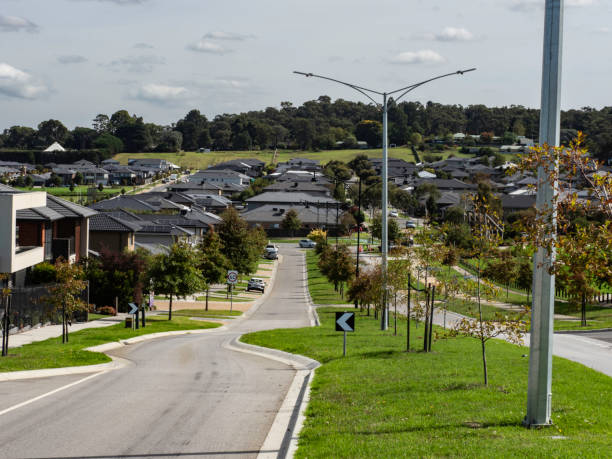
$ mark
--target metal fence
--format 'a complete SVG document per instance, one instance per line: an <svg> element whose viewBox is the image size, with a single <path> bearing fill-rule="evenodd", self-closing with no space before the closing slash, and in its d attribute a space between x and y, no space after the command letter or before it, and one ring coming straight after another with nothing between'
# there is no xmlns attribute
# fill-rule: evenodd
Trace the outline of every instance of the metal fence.
<svg viewBox="0 0 612 459"><path fill-rule="evenodd" d="M53 312L49 306L45 301L45 297L49 295L49 289L55 285L52 284L12 289L10 297L9 322L9 329L16 331L40 325L61 323L61 314L58 312ZM83 311L75 314L74 321L87 321L87 311ZM83 301L88 302L89 292L88 293L88 285L81 295ZM4 316L4 309L2 308L0 315Z"/></svg>

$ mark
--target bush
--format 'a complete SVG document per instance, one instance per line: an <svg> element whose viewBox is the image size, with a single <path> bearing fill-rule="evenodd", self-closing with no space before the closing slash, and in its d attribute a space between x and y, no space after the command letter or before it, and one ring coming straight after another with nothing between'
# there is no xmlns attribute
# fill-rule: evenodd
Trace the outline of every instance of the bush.
<svg viewBox="0 0 612 459"><path fill-rule="evenodd" d="M116 315L116 311L114 307L110 306L103 306L98 309L97 313L104 315Z"/></svg>
<svg viewBox="0 0 612 459"><path fill-rule="evenodd" d="M47 262L43 262L36 265L32 268L29 274L29 283L34 284L43 284L52 283L56 281L56 269L54 265Z"/></svg>

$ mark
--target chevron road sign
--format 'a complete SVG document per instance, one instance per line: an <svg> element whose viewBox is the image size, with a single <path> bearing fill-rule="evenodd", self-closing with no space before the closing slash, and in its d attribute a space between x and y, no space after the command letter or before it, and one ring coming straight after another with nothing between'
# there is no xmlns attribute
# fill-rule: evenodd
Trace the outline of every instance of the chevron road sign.
<svg viewBox="0 0 612 459"><path fill-rule="evenodd" d="M138 306L133 303L128 303L131 309L130 308L129 314L136 314L138 310Z"/></svg>
<svg viewBox="0 0 612 459"><path fill-rule="evenodd" d="M355 327L354 324L355 314L352 312L336 312L336 323L335 321L336 326L335 330L338 331L350 332L354 332Z"/></svg>

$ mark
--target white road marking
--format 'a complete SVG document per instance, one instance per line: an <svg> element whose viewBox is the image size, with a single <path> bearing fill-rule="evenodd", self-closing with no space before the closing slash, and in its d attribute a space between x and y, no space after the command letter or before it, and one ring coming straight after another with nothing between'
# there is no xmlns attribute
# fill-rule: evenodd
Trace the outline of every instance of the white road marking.
<svg viewBox="0 0 612 459"><path fill-rule="evenodd" d="M0 411L0 416L1 416L42 399L72 387L106 373L106 370L101 372L93 374L81 379L38 396L26 401L20 403L6 409Z"/></svg>

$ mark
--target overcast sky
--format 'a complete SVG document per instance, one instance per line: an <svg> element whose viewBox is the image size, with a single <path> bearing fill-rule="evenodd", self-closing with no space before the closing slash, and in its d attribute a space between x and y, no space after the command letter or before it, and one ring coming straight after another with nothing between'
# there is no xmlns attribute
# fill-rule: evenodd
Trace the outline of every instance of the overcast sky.
<svg viewBox="0 0 612 459"><path fill-rule="evenodd" d="M0 0L0 130L15 125L36 126L40 121L55 117L70 127L89 126L98 112L110 115L121 108L155 123L171 124L196 107L210 118L217 114L257 110L289 101L297 105L323 94L354 101L367 99L339 85L292 75L294 69L332 76L379 90L391 90L438 74L476 66L479 71L435 82L412 93L410 100L433 101L448 104L522 105L538 107L540 87L544 0L162 0ZM612 105L612 0L565 0L563 108Z"/></svg>

